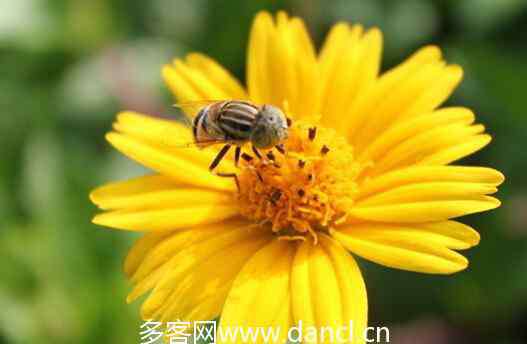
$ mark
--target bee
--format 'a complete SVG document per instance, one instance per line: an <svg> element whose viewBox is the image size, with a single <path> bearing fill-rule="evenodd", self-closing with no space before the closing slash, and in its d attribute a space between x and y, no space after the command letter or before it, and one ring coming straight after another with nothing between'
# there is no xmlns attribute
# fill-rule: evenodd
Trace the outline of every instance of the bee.
<svg viewBox="0 0 527 344"><path fill-rule="evenodd" d="M245 144L250 143L253 151L257 157L262 158L258 149L266 149L274 147L283 152L279 143L287 138L290 121L279 108L272 105L266 104L259 106L247 101L237 100L225 100L213 102L201 108L192 121L192 127L195 144L201 148L214 144L221 143L225 144L210 165L208 170L213 171L225 156L231 147L235 145L235 165L238 165L241 152L241 147Z"/></svg>

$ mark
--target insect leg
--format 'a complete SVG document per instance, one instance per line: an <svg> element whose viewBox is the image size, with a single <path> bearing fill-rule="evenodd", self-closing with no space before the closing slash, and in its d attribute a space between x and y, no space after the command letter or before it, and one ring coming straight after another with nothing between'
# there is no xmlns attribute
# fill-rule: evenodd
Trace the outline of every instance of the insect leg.
<svg viewBox="0 0 527 344"><path fill-rule="evenodd" d="M240 146L236 146L235 153L235 165L237 168L239 161L241 152L241 148Z"/></svg>
<svg viewBox="0 0 527 344"><path fill-rule="evenodd" d="M253 157L248 154L246 154L245 152L241 154L241 158L248 162L252 161L253 159Z"/></svg>
<svg viewBox="0 0 527 344"><path fill-rule="evenodd" d="M223 173L218 172L216 175L221 177L234 178L238 191L240 191L240 186L238 178L236 174L234 173Z"/></svg>
<svg viewBox="0 0 527 344"><path fill-rule="evenodd" d="M210 165L209 168L210 171L214 170L224 157L228 151L231 147L231 145L230 144L226 144L220 151Z"/></svg>
<svg viewBox="0 0 527 344"><path fill-rule="evenodd" d="M262 159L262 157L260 153L254 145L251 146L254 153L259 159Z"/></svg>
<svg viewBox="0 0 527 344"><path fill-rule="evenodd" d="M284 144L279 144L275 146L276 150L280 152L281 154L285 154L285 149L283 145Z"/></svg>

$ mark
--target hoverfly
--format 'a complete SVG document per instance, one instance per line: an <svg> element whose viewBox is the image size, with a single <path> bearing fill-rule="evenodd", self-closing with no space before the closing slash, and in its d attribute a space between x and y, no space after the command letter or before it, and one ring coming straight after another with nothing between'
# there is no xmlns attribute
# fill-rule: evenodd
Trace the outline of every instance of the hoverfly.
<svg viewBox="0 0 527 344"><path fill-rule="evenodd" d="M257 105L251 102L242 100L224 100L220 101L213 101L201 107L192 120L192 130L195 145L201 148L220 143L225 144L210 165L208 170L213 171L229 151L231 147L235 145L235 165L238 165L242 146L247 143L251 144L253 152L259 157L261 156L257 149L266 149L274 147L281 151L283 150L279 144L287 138L290 121L279 108L269 104ZM176 104L177 107L184 108L186 104Z"/></svg>

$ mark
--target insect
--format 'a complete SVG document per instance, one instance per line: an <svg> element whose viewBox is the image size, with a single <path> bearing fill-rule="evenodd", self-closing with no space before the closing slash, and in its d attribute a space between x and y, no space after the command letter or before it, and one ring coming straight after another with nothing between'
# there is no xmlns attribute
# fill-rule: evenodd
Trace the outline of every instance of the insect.
<svg viewBox="0 0 527 344"><path fill-rule="evenodd" d="M259 106L247 101L237 100L225 100L213 102L201 108L193 120L192 125L194 141L197 146L202 148L214 144L223 143L225 144L209 166L209 170L213 171L225 156L231 147L235 145L235 165L238 165L242 146L247 143L252 144L252 149L256 156L262 158L258 149L266 149L274 147L282 151L279 143L287 138L289 121L280 109L272 105L266 104Z"/></svg>

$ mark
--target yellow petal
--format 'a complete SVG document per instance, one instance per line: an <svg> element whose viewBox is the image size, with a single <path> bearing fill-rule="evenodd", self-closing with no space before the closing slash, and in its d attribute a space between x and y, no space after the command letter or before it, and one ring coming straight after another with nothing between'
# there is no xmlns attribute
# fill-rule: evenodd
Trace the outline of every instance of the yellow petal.
<svg viewBox="0 0 527 344"><path fill-rule="evenodd" d="M340 22L334 25L333 25L326 37L323 45L319 54L319 58L321 77L324 81L324 83L327 83L327 77L331 72L334 67L336 59L339 59L339 53L346 48L346 44L349 42L350 30L349 24L345 22Z"/></svg>
<svg viewBox="0 0 527 344"><path fill-rule="evenodd" d="M458 65L450 65L445 67L441 76L434 80L433 86L419 94L418 98L413 101L411 106L406 108L399 118L403 118L418 114L425 113L437 107L447 100L453 91L459 84L463 77L463 69Z"/></svg>
<svg viewBox="0 0 527 344"><path fill-rule="evenodd" d="M499 200L489 196L472 196L465 199L414 202L365 206L357 205L351 208L348 213L353 217L360 219L384 222L397 222L410 223L439 221L497 208L500 204Z"/></svg>
<svg viewBox="0 0 527 344"><path fill-rule="evenodd" d="M357 199L359 200L374 194L399 187L405 185L420 183L439 182L452 182L475 183L496 186L500 185L504 180L504 176L498 171L490 168L482 167L450 166L413 166L406 168L393 171L374 178L367 179L361 186Z"/></svg>
<svg viewBox="0 0 527 344"><path fill-rule="evenodd" d="M236 278L227 297L221 317L219 332L224 334L228 331L255 329L259 328L276 330L278 335L265 341L262 334L250 342L261 343L284 343L287 336L287 332L291 323L290 300L291 296L290 283L290 272L294 249L288 242L273 240L270 244L259 250L245 265ZM219 343L244 343L249 342L238 336L236 342L230 338L220 338Z"/></svg>
<svg viewBox="0 0 527 344"><path fill-rule="evenodd" d="M233 76L217 63L213 60L201 54L194 53L188 55L184 61L176 59L173 64L164 66L162 73L164 80L175 96L180 103L202 100L243 99L247 99L247 95L239 83Z"/></svg>
<svg viewBox="0 0 527 344"><path fill-rule="evenodd" d="M165 65L162 69L162 76L166 84L173 94L177 97L177 101L181 103L198 101L204 99L195 87L186 79L179 73L175 69L172 65Z"/></svg>
<svg viewBox="0 0 527 344"><path fill-rule="evenodd" d="M337 242L333 239L322 235L321 240L321 244L331 259L339 285L341 296L343 315L343 323L353 321L354 337L353 343L363 343L363 332L367 325L368 304L367 299L366 288L359 268L352 256Z"/></svg>
<svg viewBox="0 0 527 344"><path fill-rule="evenodd" d="M366 32L363 38L362 57L361 66L362 71L359 83L360 87L365 89L370 87L378 76L381 62L383 45L383 39L382 32L377 28L372 28Z"/></svg>
<svg viewBox="0 0 527 344"><path fill-rule="evenodd" d="M195 70L201 71L203 75L207 76L211 83L222 89L227 96L228 99L247 99L247 94L239 82L232 74L211 58L205 55L198 53L192 53L187 56L186 60L187 64Z"/></svg>
<svg viewBox="0 0 527 344"><path fill-rule="evenodd" d="M302 21L297 18L288 18L284 12L278 12L275 22L269 13L261 12L256 16L251 31L249 43L247 65L247 78L250 98L258 103L267 103L282 107L286 106L293 117L300 118L312 118L318 115L319 98L318 67L313 46Z"/></svg>
<svg viewBox="0 0 527 344"><path fill-rule="evenodd" d="M144 254L143 260L130 279L133 283L137 283L142 280L145 279L161 266L166 263L183 248L199 243L216 235L225 233L229 230L239 230L247 224L242 220L236 218L235 220L225 221L221 223L199 226L195 228L178 231L171 231L169 236L165 236L162 241L159 241Z"/></svg>
<svg viewBox="0 0 527 344"><path fill-rule="evenodd" d="M239 230L247 226L247 222L240 220L232 220L204 226L199 226L191 229L176 231L154 232L148 233L133 246L124 263L134 268L129 275L130 280L135 285L134 289L127 298L127 302L132 302L136 298L154 287L165 274L172 258L183 249L207 240L215 236L224 234L233 230ZM152 235L158 235L165 234L162 238L154 241ZM139 260L139 264L133 264Z"/></svg>
<svg viewBox="0 0 527 344"><path fill-rule="evenodd" d="M476 246L480 240L480 236L478 232L466 225L456 221L443 221L439 222L434 222L414 224L372 223L347 225L336 229L334 234L337 238L339 234L348 235L365 240L376 241L386 239L398 239L430 244L437 246L442 246L450 249L461 250L467 249Z"/></svg>
<svg viewBox="0 0 527 344"><path fill-rule="evenodd" d="M417 73L417 71L440 64L441 52L436 46L427 46L418 51L400 65L383 74L370 89L363 93L343 115L347 120L345 123L349 139L353 144L357 141L356 137L371 120L377 120L372 115L381 116L376 114L376 109L382 105L389 105L386 100L391 99L395 102L393 95L400 89L402 84L409 78Z"/></svg>
<svg viewBox="0 0 527 344"><path fill-rule="evenodd" d="M322 123L344 133L347 126L342 124L350 119L342 109L348 109L359 95L369 89L376 79L378 74L381 56L382 44L382 35L379 29L374 28L364 33L360 24L350 27L346 24L341 23L334 26L330 33L323 47L319 58L321 73L321 83L323 104L322 109Z"/></svg>
<svg viewBox="0 0 527 344"><path fill-rule="evenodd" d="M292 99L289 108L297 118L301 118L308 119L315 122L320 116L320 105L321 91L319 82L320 76L314 47L303 21L298 18L292 18L290 24L291 36L290 40L297 43L296 59L297 67L296 65L297 88L296 97Z"/></svg>
<svg viewBox="0 0 527 344"><path fill-rule="evenodd" d="M436 79L440 77L445 67L444 61L438 61L418 66L409 65L407 74L402 76L397 85L388 91L383 91L385 98L381 99L371 99L372 103L369 118L362 128L353 137L354 145L361 151L371 139L377 136L390 125L394 123L399 116L412 106L414 100L418 98L419 94L431 86ZM384 75L382 75L377 84L372 87L371 93L375 93L378 87L382 89L386 87L382 82ZM427 112L434 109L430 108Z"/></svg>
<svg viewBox="0 0 527 344"><path fill-rule="evenodd" d="M162 241L173 233L169 231L165 231L163 232L151 232L147 233L137 240L136 241L128 253L123 265L123 269L127 277L131 278L143 262L145 257L150 251L153 248Z"/></svg>
<svg viewBox="0 0 527 344"><path fill-rule="evenodd" d="M143 165L172 178L177 182L197 186L229 191L234 191L236 187L233 181L213 175L205 166L196 164L179 151L172 151L164 147L162 148L150 143L122 134L112 132L106 135L106 139L119 151Z"/></svg>
<svg viewBox="0 0 527 344"><path fill-rule="evenodd" d="M170 154L176 155L184 158L204 168L207 168L216 155L219 147L209 147L205 149L200 149L193 145L194 140L191 127L172 120L166 120L143 115L129 111L118 113L117 120L113 125L115 130L128 136L147 143ZM221 166L225 168L232 169L233 165L227 158L222 162Z"/></svg>
<svg viewBox="0 0 527 344"><path fill-rule="evenodd" d="M269 36L269 32L273 31L273 19L268 12L259 12L256 16L253 22L249 39L247 63L247 81L250 98L258 103L265 103L270 97L268 86L267 61L265 57L267 55Z"/></svg>
<svg viewBox="0 0 527 344"><path fill-rule="evenodd" d="M380 136L376 137L372 143L363 151L358 159L361 161L376 161L392 148L408 139L421 133L442 126L455 124L464 125L471 125L474 121L475 117L472 111L465 108L454 107L450 108L446 108L405 120L383 132Z"/></svg>
<svg viewBox="0 0 527 344"><path fill-rule="evenodd" d="M240 246L236 251L241 254L251 250L244 250L241 246L250 248L250 243L254 241L259 241L264 237L269 236L268 232L252 229L248 229L247 225L240 227L241 223L234 222L230 224L226 224L225 229L218 229L216 233L191 244L186 244L184 248L177 250L173 256L164 264L156 270L158 277L154 282L155 286L147 300L144 303L141 310L143 318L155 318L156 315L161 316L163 312L169 309L171 305L169 302L172 296L177 294L177 288L179 283L184 280L186 275L191 274L199 266L209 260L214 262L223 261L236 246ZM131 297L137 297L143 290L144 286L138 284L133 292ZM152 273L140 282L150 287L152 283L150 280ZM239 263L244 259L236 253L236 257L240 258ZM221 255L222 259L218 258Z"/></svg>
<svg viewBox="0 0 527 344"><path fill-rule="evenodd" d="M394 146L389 149L376 161L368 172L369 175L377 175L387 171L422 163L429 160L431 156L436 156L446 151L450 151L459 146L464 146L468 142L475 138L480 137L485 128L481 125L465 125L457 123L441 126L427 130L409 138Z"/></svg>
<svg viewBox="0 0 527 344"><path fill-rule="evenodd" d="M423 165L444 164L448 164L465 157L483 148L491 142L491 136L486 134L480 134L468 138L465 142L448 147L440 150L423 158L419 163Z"/></svg>
<svg viewBox="0 0 527 344"><path fill-rule="evenodd" d="M155 209L185 207L190 204L225 203L233 202L233 194L212 190L181 186L172 179L159 175L152 175L132 179L127 181L113 183L100 187L93 191L90 195L91 200L100 208L106 210L129 209L139 210L140 209Z"/></svg>
<svg viewBox="0 0 527 344"><path fill-rule="evenodd" d="M415 71L408 73L402 81L401 79L397 87L387 94L385 99L375 99L371 100L377 105L369 112L370 118L361 130L353 136L353 141L359 152L368 146L369 142L391 126L406 118L432 111L446 99L447 99L462 78L462 71L460 67L456 66L445 66L443 62L438 62L425 65Z"/></svg>
<svg viewBox="0 0 527 344"><path fill-rule="evenodd" d="M288 38L290 34L287 15L283 12L278 12L276 20L276 24L271 31L267 33L269 35L267 47L267 70L269 83L267 86L267 92L271 97L264 102L280 106L286 101L292 106L296 98L298 89L296 81L296 71L293 64L294 52L294 48L288 44Z"/></svg>
<svg viewBox="0 0 527 344"><path fill-rule="evenodd" d="M320 335L322 327L329 327L333 329L333 338L327 333L325 338L304 337L304 343L334 343L342 339L351 343L348 332L341 333L340 339L336 336L338 328L349 329L351 323L353 327L353 343L364 343L362 335L367 322L367 300L365 286L360 272L353 258L334 240L325 236L321 236L321 245L314 245L309 242L302 243L298 249L293 262L291 286L292 290L292 304L295 323L302 321L303 329L303 335L307 336L307 328L312 327L318 329Z"/></svg>
<svg viewBox="0 0 527 344"><path fill-rule="evenodd" d="M447 99L462 78L462 69L458 66L447 66L440 58L440 53L436 47L427 47L396 68L381 76L378 81L357 100L349 110L345 117L352 119L346 124L349 137L359 153L366 149L372 141L386 130L402 120L432 111Z"/></svg>
<svg viewBox="0 0 527 344"><path fill-rule="evenodd" d="M400 186L381 193L376 194L362 199L355 204L357 207L366 207L370 206L419 202L449 200L456 200L478 198L478 196L492 194L496 192L497 188L493 185L477 183L453 182L428 182L426 183L417 183Z"/></svg>
<svg viewBox="0 0 527 344"><path fill-rule="evenodd" d="M219 86L209 80L207 76L203 74L200 70L192 68L184 62L182 60L176 59L173 64L173 67L176 73L179 73L183 79L187 81L189 85L195 89L201 99L208 100L212 100L227 99L228 97L227 93L222 90Z"/></svg>
<svg viewBox="0 0 527 344"><path fill-rule="evenodd" d="M450 274L465 269L469 262L461 255L450 249L465 249L476 245L479 241L479 234L469 227L460 223L451 221L433 223L409 225L405 224L358 224L346 226L334 230L331 234L348 249L354 253L364 258L389 267L425 273Z"/></svg>
<svg viewBox="0 0 527 344"><path fill-rule="evenodd" d="M271 240L272 236L266 233L262 235L256 235L231 247L221 250L194 268L179 280L172 293L163 306L157 313L160 321L170 321L174 319L185 319L189 321L197 321L207 319L212 319L218 316L224 306L228 309L229 299L232 293L231 286L235 283L233 288L236 288L236 283L239 279L238 274L254 253ZM224 318L225 311L221 317Z"/></svg>
<svg viewBox="0 0 527 344"><path fill-rule="evenodd" d="M313 247L308 242L304 242L300 246L297 251L293 262L291 286L292 290L292 303L294 320L297 325L301 319L305 326L316 326L317 320L316 316L315 295L312 295L311 287L312 276L310 276L310 269L311 261L315 258L311 258L311 251Z"/></svg>
<svg viewBox="0 0 527 344"><path fill-rule="evenodd" d="M423 235L422 239L418 239L418 241L427 241L442 245L450 249L461 250L467 249L478 245L480 241L480 237L479 233L467 225L456 221L444 221L442 222L424 223L419 225L420 229L415 232L423 230L426 232L426 239Z"/></svg>
<svg viewBox="0 0 527 344"><path fill-rule="evenodd" d="M230 204L223 202L207 203L190 204L186 206L181 206L173 208L169 207L165 208L140 210L119 210L102 213L97 215L93 218L92 223L117 229L136 231L155 231L174 230L199 225L210 224L234 217L239 214L239 209L237 204ZM195 196L199 197L199 193Z"/></svg>
<svg viewBox="0 0 527 344"><path fill-rule="evenodd" d="M358 219L388 222L401 222L406 223L419 222L438 221L495 208L499 205L499 201L486 195L496 192L496 188L503 180L503 175L497 171L489 168L452 166L415 166L395 171L380 176L368 179L363 183L357 196L356 201L350 209L351 220Z"/></svg>

